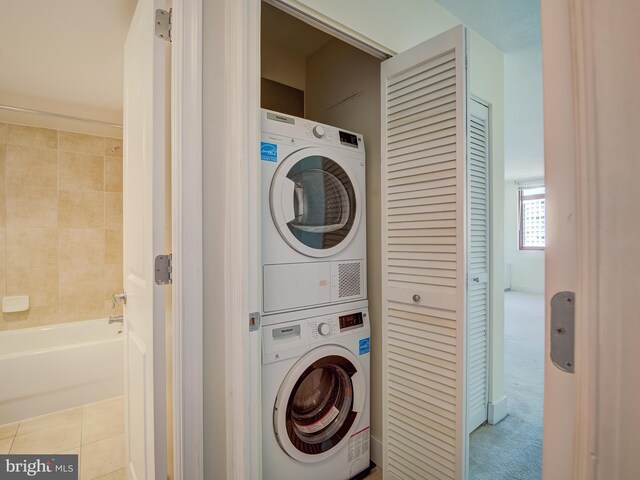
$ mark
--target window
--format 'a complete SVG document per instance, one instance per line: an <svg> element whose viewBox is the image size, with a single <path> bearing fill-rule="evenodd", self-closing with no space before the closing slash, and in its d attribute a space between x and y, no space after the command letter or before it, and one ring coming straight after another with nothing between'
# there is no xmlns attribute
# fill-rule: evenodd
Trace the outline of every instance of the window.
<svg viewBox="0 0 640 480"><path fill-rule="evenodd" d="M520 250L544 250L545 244L545 186L537 187L520 188L519 193L519 246Z"/></svg>

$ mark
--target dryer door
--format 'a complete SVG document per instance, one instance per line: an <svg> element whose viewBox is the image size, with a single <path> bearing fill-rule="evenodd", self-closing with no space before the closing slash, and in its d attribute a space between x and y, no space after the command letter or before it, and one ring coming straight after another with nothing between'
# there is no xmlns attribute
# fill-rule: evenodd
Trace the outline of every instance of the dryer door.
<svg viewBox="0 0 640 480"><path fill-rule="evenodd" d="M298 361L286 376L276 398L273 416L275 433L280 445L287 454L297 460L305 462L315 462L323 460L337 452L348 439L357 425L365 402L366 388L363 370L357 358L345 348L334 345L328 345L314 349Z"/></svg>
<svg viewBox="0 0 640 480"><path fill-rule="evenodd" d="M273 178L270 194L270 202L272 217L279 232L285 241L298 252L311 257L327 257L342 251L349 243L357 231L361 214L361 200L358 185L344 161L319 148L306 148L294 152L281 163Z"/></svg>

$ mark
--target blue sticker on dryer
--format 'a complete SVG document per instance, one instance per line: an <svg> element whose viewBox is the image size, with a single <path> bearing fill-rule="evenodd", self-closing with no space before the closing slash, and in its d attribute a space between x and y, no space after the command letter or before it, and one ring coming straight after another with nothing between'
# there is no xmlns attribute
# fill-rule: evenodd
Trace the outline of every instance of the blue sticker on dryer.
<svg viewBox="0 0 640 480"><path fill-rule="evenodd" d="M277 162L277 158L278 148L277 144L270 143L266 142L261 142L261 161Z"/></svg>
<svg viewBox="0 0 640 480"><path fill-rule="evenodd" d="M370 339L368 336L367 338L361 339L359 341L359 354L361 355L366 354L370 352Z"/></svg>

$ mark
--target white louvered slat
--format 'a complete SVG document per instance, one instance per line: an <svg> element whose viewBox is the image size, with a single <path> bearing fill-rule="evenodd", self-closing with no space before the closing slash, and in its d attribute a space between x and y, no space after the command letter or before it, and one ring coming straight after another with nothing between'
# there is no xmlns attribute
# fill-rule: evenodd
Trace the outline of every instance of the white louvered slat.
<svg viewBox="0 0 640 480"><path fill-rule="evenodd" d="M489 270L488 229L489 224L488 211L489 186L488 165L488 108L474 100L470 100L468 118L468 133L469 145L467 163L469 193L468 198L468 228L469 234L468 257L468 274L471 280L468 285L467 304L467 427L470 433L487 420L488 392L488 274Z"/></svg>
<svg viewBox="0 0 640 480"><path fill-rule="evenodd" d="M466 264L464 260L464 188L466 171L464 148L465 65L464 28L458 27L383 63L383 119L383 246L384 368L385 474L393 480L456 479L462 470L464 440L460 421L463 416L463 363L462 348L464 335ZM482 137L474 138L476 149L482 146Z"/></svg>

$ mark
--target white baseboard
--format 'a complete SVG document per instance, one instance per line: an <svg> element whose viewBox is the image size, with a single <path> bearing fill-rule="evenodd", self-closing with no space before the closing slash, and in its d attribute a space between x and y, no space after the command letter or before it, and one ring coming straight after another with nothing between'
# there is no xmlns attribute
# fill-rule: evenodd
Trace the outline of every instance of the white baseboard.
<svg viewBox="0 0 640 480"><path fill-rule="evenodd" d="M540 294L540 295L544 294L544 288L539 288L533 287L535 288L512 285L510 289L510 291L527 293L534 294Z"/></svg>
<svg viewBox="0 0 640 480"><path fill-rule="evenodd" d="M504 396L496 402L488 404L488 424L494 425L498 423L507 416L508 412L508 396Z"/></svg>
<svg viewBox="0 0 640 480"><path fill-rule="evenodd" d="M371 459L379 468L383 470L383 453L382 442L371 435L370 440L370 453Z"/></svg>

